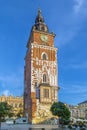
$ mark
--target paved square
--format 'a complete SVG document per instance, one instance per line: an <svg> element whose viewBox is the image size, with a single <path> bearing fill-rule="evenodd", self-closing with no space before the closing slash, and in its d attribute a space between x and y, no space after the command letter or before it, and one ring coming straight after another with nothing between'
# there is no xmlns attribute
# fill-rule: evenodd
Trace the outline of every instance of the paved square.
<svg viewBox="0 0 87 130"><path fill-rule="evenodd" d="M8 130L58 130L58 125L37 125L23 124L13 124L9 125L5 123L2 123L1 126L2 129L5 130L3 129Z"/></svg>

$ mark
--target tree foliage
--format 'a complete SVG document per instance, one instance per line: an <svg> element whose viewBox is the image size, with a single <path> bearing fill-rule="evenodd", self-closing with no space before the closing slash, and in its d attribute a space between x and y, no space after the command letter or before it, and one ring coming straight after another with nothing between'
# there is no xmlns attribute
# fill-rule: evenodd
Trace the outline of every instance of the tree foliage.
<svg viewBox="0 0 87 130"><path fill-rule="evenodd" d="M22 117L23 115L23 110L22 109L17 113L17 117Z"/></svg>
<svg viewBox="0 0 87 130"><path fill-rule="evenodd" d="M6 116L10 116L12 113L12 106L9 105L5 102L1 102L0 105L0 120L4 119Z"/></svg>
<svg viewBox="0 0 87 130"><path fill-rule="evenodd" d="M60 102L54 102L51 107L50 110L51 111L53 115L60 117L63 121L64 122L69 120L70 116L70 111L69 110L64 103Z"/></svg>

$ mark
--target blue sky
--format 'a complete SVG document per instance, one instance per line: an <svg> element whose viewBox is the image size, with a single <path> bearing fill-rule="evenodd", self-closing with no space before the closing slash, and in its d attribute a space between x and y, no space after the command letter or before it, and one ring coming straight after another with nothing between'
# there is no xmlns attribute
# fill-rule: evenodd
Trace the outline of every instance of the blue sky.
<svg viewBox="0 0 87 130"><path fill-rule="evenodd" d="M87 0L42 0L44 1L38 0L0 0L0 95L5 94L5 95L9 95L11 94L17 96L21 96L23 93L23 89L24 85L23 81L24 79L23 75L24 67L24 58L26 51L26 46L27 42L30 32L31 28L34 23L37 13L38 7L40 6L43 15L46 23L48 25L50 32L54 32L56 34L55 41L55 45L58 49L58 62L59 74L58 72L59 77L58 77L60 89L59 94L59 100L63 102L75 105L85 100L87 100Z"/></svg>

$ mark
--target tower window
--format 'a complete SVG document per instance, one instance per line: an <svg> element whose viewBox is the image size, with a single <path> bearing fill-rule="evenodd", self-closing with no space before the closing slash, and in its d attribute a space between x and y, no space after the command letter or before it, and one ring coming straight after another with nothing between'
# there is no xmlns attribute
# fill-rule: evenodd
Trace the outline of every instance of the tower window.
<svg viewBox="0 0 87 130"><path fill-rule="evenodd" d="M43 27L42 25L41 30L44 31L44 26Z"/></svg>
<svg viewBox="0 0 87 130"><path fill-rule="evenodd" d="M43 82L45 82L46 84L47 80L47 75L45 73L43 76Z"/></svg>
<svg viewBox="0 0 87 130"><path fill-rule="evenodd" d="M46 54L43 54L43 60L47 60L47 58Z"/></svg>
<svg viewBox="0 0 87 130"><path fill-rule="evenodd" d="M43 52L41 55L41 59L43 60L47 60L48 58L48 56L46 52Z"/></svg>
<svg viewBox="0 0 87 130"><path fill-rule="evenodd" d="M49 89L43 89L43 94L44 98L49 98Z"/></svg>

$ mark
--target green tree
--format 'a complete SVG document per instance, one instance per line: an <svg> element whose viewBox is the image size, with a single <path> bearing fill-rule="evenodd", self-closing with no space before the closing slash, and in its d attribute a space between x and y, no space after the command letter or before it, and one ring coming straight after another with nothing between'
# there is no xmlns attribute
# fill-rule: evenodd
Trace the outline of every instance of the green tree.
<svg viewBox="0 0 87 130"><path fill-rule="evenodd" d="M23 115L23 110L22 109L17 113L17 117L22 117Z"/></svg>
<svg viewBox="0 0 87 130"><path fill-rule="evenodd" d="M53 115L57 116L62 120L60 121L64 124L67 124L69 122L70 116L70 111L69 110L64 103L60 102L54 102L51 107L50 110L51 111Z"/></svg>
<svg viewBox="0 0 87 130"><path fill-rule="evenodd" d="M7 116L10 116L12 113L12 106L9 105L5 102L1 102L0 105L0 129L1 127L1 121L5 120L6 115Z"/></svg>

